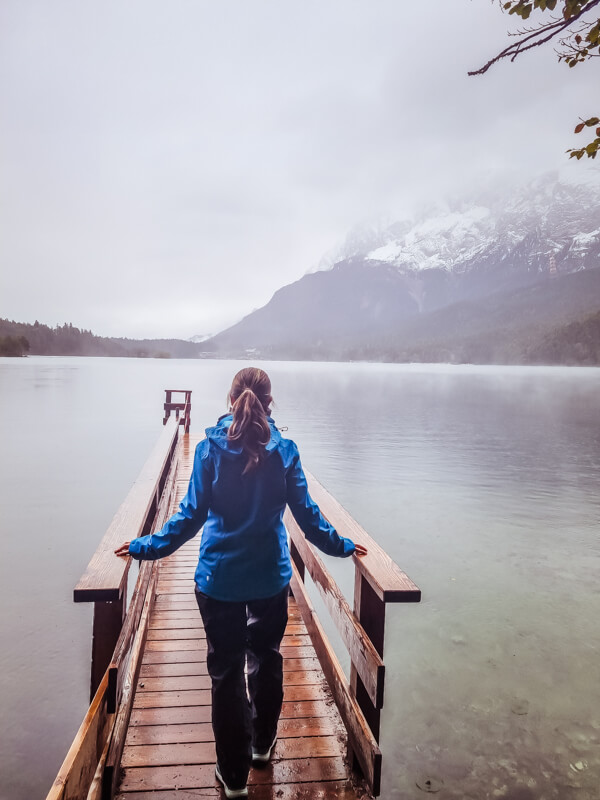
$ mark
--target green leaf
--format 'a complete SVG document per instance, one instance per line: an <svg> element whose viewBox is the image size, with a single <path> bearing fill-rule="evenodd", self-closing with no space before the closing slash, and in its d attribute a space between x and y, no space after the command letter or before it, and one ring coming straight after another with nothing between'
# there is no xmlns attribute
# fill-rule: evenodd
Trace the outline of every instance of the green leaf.
<svg viewBox="0 0 600 800"><path fill-rule="evenodd" d="M565 0L563 11L563 17L566 21L576 14L581 10L581 0Z"/></svg>
<svg viewBox="0 0 600 800"><path fill-rule="evenodd" d="M509 14L516 14L525 20L530 16L533 6L531 2L524 2L520 1L510 9Z"/></svg>
<svg viewBox="0 0 600 800"><path fill-rule="evenodd" d="M585 125L589 127L592 127L599 124L600 122L600 118L596 117L593 117L585 121Z"/></svg>
<svg viewBox="0 0 600 800"><path fill-rule="evenodd" d="M586 36L586 40L593 46L597 44L600 38L600 21L590 28Z"/></svg>

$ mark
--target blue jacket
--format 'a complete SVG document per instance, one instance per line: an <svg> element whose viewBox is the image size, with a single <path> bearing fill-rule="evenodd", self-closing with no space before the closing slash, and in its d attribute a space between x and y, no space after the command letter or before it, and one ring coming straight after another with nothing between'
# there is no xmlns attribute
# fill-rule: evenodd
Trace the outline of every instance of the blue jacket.
<svg viewBox="0 0 600 800"><path fill-rule="evenodd" d="M257 468L243 475L246 459L241 447L228 441L227 430L232 421L232 415L221 417L216 426L206 430L206 438L197 445L188 491L178 510L159 532L135 539L130 544L129 552L135 559L157 559L171 554L204 525L195 577L196 586L203 593L219 600L230 601L245 601L273 596L284 589L292 575L287 536L282 517L287 503L307 539L327 554L344 557L352 554L356 548L351 540L340 536L324 518L309 495L296 444L291 440L283 438L270 417L271 438L266 448L266 456Z"/></svg>

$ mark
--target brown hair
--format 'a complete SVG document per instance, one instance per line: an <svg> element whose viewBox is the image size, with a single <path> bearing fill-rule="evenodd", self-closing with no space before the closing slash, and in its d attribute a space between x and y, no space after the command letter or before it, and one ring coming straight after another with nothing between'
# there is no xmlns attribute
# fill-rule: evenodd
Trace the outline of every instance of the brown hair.
<svg viewBox="0 0 600 800"><path fill-rule="evenodd" d="M241 370L235 375L229 394L229 400L233 414L233 421L228 431L228 439L232 442L239 442L248 458L243 474L258 466L264 455L264 450L270 439L270 429L267 417L270 413L270 407L273 401L271 394L271 382L266 372L259 368L249 367Z"/></svg>

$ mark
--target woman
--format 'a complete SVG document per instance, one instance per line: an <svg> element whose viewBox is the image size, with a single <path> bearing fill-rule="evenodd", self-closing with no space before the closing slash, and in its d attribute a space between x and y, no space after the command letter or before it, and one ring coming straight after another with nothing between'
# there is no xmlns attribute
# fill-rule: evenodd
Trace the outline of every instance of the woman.
<svg viewBox="0 0 600 800"><path fill-rule="evenodd" d="M159 532L124 543L115 554L140 559L155 559L170 555L204 525L195 577L196 597L207 636L207 666L212 682L212 721L217 752L216 777L223 785L226 798L247 797L247 779L251 762L268 762L275 744L283 696L282 658L279 651L287 620L287 599L292 571L286 532L282 518L287 503L309 541L328 554L343 557L366 554L366 549L339 535L323 517L310 496L295 442L283 438L270 416L272 400L269 376L259 368L244 368L234 378L229 395L231 413L220 418L197 446L188 491L177 512ZM244 671L247 661L247 688Z"/></svg>

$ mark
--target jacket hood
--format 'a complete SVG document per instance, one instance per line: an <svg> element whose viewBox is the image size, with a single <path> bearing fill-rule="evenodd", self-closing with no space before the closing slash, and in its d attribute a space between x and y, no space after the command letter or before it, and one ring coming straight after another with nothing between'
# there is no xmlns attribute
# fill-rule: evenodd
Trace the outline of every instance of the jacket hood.
<svg viewBox="0 0 600 800"><path fill-rule="evenodd" d="M228 439L227 432L233 420L232 414L228 414L219 418L218 422L215 426L207 428L205 432L208 440L213 443L225 452L233 455L237 455L241 453L243 448L237 443L233 443ZM279 431L276 427L274 421L271 417L267 417L271 433L269 442L266 447L267 453L271 453L279 446L282 437Z"/></svg>

